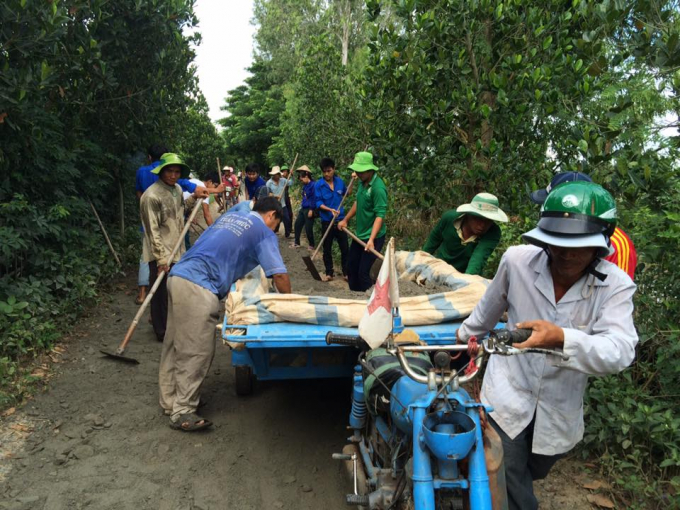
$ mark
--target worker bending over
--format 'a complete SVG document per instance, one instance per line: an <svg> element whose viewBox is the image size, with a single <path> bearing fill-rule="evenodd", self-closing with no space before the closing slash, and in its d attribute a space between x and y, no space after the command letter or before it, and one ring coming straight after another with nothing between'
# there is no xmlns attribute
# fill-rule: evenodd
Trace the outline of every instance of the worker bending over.
<svg viewBox="0 0 680 510"><path fill-rule="evenodd" d="M430 234L424 246L423 250L445 261L461 273L481 275L488 259L500 241L501 235L501 230L497 223L509 221L506 215L499 207L498 199L494 195L487 193L478 193L469 204L463 204L456 209L447 211L442 217Z"/></svg>
<svg viewBox="0 0 680 510"><path fill-rule="evenodd" d="M210 426L211 422L197 415L200 389L215 354L215 327L220 315L220 301L226 297L233 283L240 279L257 266L261 266L267 277L271 277L279 293L291 293L291 286L287 271L280 254L278 242L274 231L282 220L282 208L279 200L273 197L259 199L251 212L224 214L203 234L170 273L167 283L169 299L168 326L162 352L159 373L160 405L170 417L170 427L185 431L199 430Z"/></svg>

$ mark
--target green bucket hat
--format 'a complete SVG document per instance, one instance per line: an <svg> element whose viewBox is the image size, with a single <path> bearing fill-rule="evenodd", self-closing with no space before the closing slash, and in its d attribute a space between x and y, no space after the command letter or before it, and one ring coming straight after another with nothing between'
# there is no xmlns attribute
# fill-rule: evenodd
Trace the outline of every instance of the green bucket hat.
<svg viewBox="0 0 680 510"><path fill-rule="evenodd" d="M152 173L159 175L161 171L164 167L173 165L177 165L181 167L181 178L188 178L190 173L190 169L182 160L177 154L173 153L166 153L161 156L160 165L151 170Z"/></svg>
<svg viewBox="0 0 680 510"><path fill-rule="evenodd" d="M509 217L500 209L498 200L495 195L488 193L479 193L472 199L471 203L459 206L456 210L458 212L470 214L485 218L495 222L507 222Z"/></svg>
<svg viewBox="0 0 680 510"><path fill-rule="evenodd" d="M288 170L290 169L289 166L284 164L280 167L281 171Z"/></svg>
<svg viewBox="0 0 680 510"><path fill-rule="evenodd" d="M369 170L373 170L377 171L379 168L373 164L373 155L369 152L359 152L355 154L354 161L348 168L356 172L364 172Z"/></svg>

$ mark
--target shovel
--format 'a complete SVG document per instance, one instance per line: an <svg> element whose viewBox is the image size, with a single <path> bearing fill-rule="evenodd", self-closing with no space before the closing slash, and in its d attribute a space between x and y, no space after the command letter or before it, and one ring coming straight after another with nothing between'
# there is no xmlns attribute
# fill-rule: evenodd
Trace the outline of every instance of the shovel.
<svg viewBox="0 0 680 510"><path fill-rule="evenodd" d="M326 238L332 228L337 217L338 216L334 213L331 221L316 249L311 256L307 255L302 257L303 261L313 278L318 281L322 281L322 277L316 268L313 262L314 258L316 257ZM340 211L345 199L350 193L353 185L357 177L353 177L351 180L346 192L341 201L337 209L338 213Z"/></svg>
<svg viewBox="0 0 680 510"><path fill-rule="evenodd" d="M133 364L139 364L138 360L123 355L125 350L134 333L139 321L149 304L155 292L160 285L166 273L161 271L158 275L154 284L151 288L129 327L123 340L115 352L110 352L103 350L99 351L110 358ZM198 199L186 223L182 232L169 257L169 261L173 260L182 243L196 215L202 204L202 199Z"/></svg>

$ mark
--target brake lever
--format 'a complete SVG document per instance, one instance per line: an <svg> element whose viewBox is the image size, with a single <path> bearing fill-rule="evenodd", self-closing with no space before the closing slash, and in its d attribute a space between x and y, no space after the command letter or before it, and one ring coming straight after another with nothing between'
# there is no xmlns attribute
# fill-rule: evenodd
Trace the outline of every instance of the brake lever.
<svg viewBox="0 0 680 510"><path fill-rule="evenodd" d="M527 348L519 349L512 346L501 342L497 342L490 338L483 339L484 350L489 354L494 354L506 356L510 356L531 353L538 353L556 356L560 356L563 361L567 361L570 357L562 352L548 349L531 347L532 348Z"/></svg>

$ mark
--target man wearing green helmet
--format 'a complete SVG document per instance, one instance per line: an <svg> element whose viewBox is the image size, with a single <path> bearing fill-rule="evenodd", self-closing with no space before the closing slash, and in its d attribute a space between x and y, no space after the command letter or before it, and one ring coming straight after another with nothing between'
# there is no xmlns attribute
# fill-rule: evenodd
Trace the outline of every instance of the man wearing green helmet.
<svg viewBox="0 0 680 510"><path fill-rule="evenodd" d="M535 510L539 505L533 493L533 481L544 478L556 461L575 446L583 437L583 398L588 376L602 376L622 371L633 361L638 340L633 321L633 297L636 287L628 275L614 264L601 259L611 252L609 240L617 221L616 205L610 194L599 185L589 182L578 181L562 184L551 191L543 206L537 227L522 236L531 245L510 247L503 256L497 273L482 299L458 331L459 340L467 342L472 336L481 336L493 328L507 309L509 329L526 328L534 331L527 341L513 345L518 348L544 348L562 351L564 357L533 352L520 356L491 356L485 375L481 394L482 402L494 409L489 420L503 440L506 477L510 510Z"/></svg>

